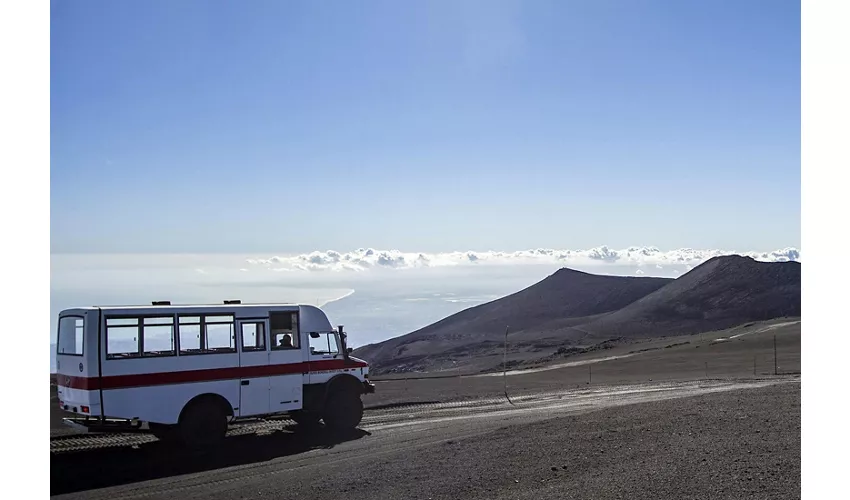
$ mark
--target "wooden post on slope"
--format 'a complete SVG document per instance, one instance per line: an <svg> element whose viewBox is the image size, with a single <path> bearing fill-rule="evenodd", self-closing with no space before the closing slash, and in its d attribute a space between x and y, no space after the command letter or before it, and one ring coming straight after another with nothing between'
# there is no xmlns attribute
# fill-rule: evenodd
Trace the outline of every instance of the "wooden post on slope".
<svg viewBox="0 0 850 500"><path fill-rule="evenodd" d="M778 371L777 352L776 336L775 333L773 337L774 351L774 375L778 375Z"/></svg>
<svg viewBox="0 0 850 500"><path fill-rule="evenodd" d="M506 361L507 355L507 344L508 338L509 326L506 326L505 337L504 351L503 360L503 371L504 389L504 393L508 401L511 405L515 405L510 399L508 395L507 388L507 382L506 371L507 363L506 365L507 359Z"/></svg>

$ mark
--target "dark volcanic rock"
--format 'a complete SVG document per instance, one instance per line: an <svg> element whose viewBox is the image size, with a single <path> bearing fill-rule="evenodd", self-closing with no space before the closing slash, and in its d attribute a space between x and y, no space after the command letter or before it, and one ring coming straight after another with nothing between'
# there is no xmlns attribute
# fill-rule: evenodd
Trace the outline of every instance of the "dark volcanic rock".
<svg viewBox="0 0 850 500"><path fill-rule="evenodd" d="M464 358L500 354L506 326L510 326L513 353L546 350L559 356L581 353L607 339L616 338L623 340L696 333L727 328L748 322L783 317L797 317L801 314L800 262L767 263L740 256L724 256L710 259L677 279L595 275L568 269L562 269L538 283L519 292L460 312L412 333L357 349L354 353L372 363L375 374L391 372L427 372L446 363L463 363ZM491 364L499 362L496 356Z"/></svg>
<svg viewBox="0 0 850 500"><path fill-rule="evenodd" d="M797 262L768 263L741 256L724 256L710 259L669 284L623 308L583 326L600 338L614 334L628 336L658 336L695 333L732 327L751 321L758 321L781 317L796 317L801 315L801 264Z"/></svg>
<svg viewBox="0 0 850 500"><path fill-rule="evenodd" d="M412 333L380 343L363 346L355 351L356 356L369 360L377 371L412 362L420 366L423 357L462 351L465 346L474 346L477 351L483 346L494 347L501 345L505 329L509 324L512 333L549 331L570 328L571 323L585 323L587 318L617 310L673 281L667 278L608 276L586 273L564 268L528 288L499 299L464 310Z"/></svg>

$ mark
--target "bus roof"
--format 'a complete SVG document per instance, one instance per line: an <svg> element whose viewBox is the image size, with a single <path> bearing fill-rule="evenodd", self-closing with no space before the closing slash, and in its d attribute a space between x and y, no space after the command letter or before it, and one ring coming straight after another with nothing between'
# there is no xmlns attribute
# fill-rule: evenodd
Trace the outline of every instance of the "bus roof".
<svg viewBox="0 0 850 500"><path fill-rule="evenodd" d="M303 307L308 307L312 308L316 306L306 304L288 303L234 303L226 304L222 303L210 304L199 303L197 304L170 304L132 305L114 305L100 306L96 305L67 308L66 310L95 310L100 309L105 311L116 310L171 310L194 309L204 308L215 309L265 308L288 309L294 310Z"/></svg>
<svg viewBox="0 0 850 500"><path fill-rule="evenodd" d="M259 316L264 316L271 312L297 312L300 318L299 322L310 331L331 331L333 328L326 313L318 307L306 304L276 303L230 303L228 304L180 304L112 306L88 306L64 309L59 313L59 317L72 316L78 315L86 311L103 311L107 317L112 316L136 315L143 316L174 315L173 314L189 316L196 315L217 315L221 316L231 314L235 320L255 319Z"/></svg>

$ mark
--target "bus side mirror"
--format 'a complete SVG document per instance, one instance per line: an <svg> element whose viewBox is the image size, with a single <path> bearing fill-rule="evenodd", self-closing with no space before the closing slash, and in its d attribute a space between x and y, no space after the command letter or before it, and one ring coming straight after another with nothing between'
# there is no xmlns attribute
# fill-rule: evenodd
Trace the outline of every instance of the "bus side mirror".
<svg viewBox="0 0 850 500"><path fill-rule="evenodd" d="M347 349L347 353L350 354L354 353L353 352L353 348L349 347Z"/></svg>

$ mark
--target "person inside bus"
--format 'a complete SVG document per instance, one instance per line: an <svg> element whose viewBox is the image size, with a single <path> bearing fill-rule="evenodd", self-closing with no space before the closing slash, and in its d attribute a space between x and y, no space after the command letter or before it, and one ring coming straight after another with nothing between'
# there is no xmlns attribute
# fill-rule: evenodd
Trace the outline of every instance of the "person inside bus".
<svg viewBox="0 0 850 500"><path fill-rule="evenodd" d="M292 339L291 335L287 334L284 334L279 343L279 347L288 349L293 347L292 343Z"/></svg>

